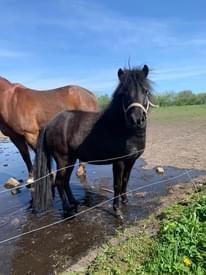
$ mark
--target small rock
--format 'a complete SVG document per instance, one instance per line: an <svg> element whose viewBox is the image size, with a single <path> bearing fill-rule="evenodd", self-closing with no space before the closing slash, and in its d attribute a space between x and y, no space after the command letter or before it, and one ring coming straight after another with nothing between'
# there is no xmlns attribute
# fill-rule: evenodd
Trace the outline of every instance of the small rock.
<svg viewBox="0 0 206 275"><path fill-rule="evenodd" d="M16 189L12 189L11 192L12 195L15 195L21 192L19 188L14 188Z"/></svg>
<svg viewBox="0 0 206 275"><path fill-rule="evenodd" d="M171 187L169 187L168 190L168 194L174 194L174 189Z"/></svg>
<svg viewBox="0 0 206 275"><path fill-rule="evenodd" d="M16 179L15 178L11 178L8 180L7 181L4 185L5 188L8 189L9 189L20 186L20 182Z"/></svg>
<svg viewBox="0 0 206 275"><path fill-rule="evenodd" d="M11 224L16 226L19 225L20 221L18 218L14 218L11 222Z"/></svg>
<svg viewBox="0 0 206 275"><path fill-rule="evenodd" d="M12 195L16 195L16 194L20 193L20 188L19 188L21 184L20 183L17 179L13 178L10 178L4 185L5 188L7 189L11 189L11 193Z"/></svg>
<svg viewBox="0 0 206 275"><path fill-rule="evenodd" d="M162 175L163 173L164 175L164 168L160 166L158 166L157 168L156 166L156 171L157 173Z"/></svg>
<svg viewBox="0 0 206 275"><path fill-rule="evenodd" d="M135 194L138 198L144 198L146 196L147 192L139 192Z"/></svg>

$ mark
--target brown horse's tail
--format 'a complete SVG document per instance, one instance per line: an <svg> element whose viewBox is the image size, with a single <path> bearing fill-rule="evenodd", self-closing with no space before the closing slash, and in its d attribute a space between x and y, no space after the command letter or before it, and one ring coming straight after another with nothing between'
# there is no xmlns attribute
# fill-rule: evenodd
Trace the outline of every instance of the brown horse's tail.
<svg viewBox="0 0 206 275"><path fill-rule="evenodd" d="M35 162L34 167L34 178L33 189L34 187L32 198L32 206L35 211L44 211L48 209L52 206L52 181L53 177L51 174L51 156L48 149L46 139L46 129L45 127L41 129L38 140L37 145Z"/></svg>

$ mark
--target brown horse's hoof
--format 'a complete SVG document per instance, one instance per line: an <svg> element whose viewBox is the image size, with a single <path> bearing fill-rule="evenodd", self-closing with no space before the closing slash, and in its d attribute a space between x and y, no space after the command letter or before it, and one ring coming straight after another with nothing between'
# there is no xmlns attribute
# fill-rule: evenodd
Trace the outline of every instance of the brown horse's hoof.
<svg viewBox="0 0 206 275"><path fill-rule="evenodd" d="M78 169L77 170L76 174L79 178L80 177L86 176L86 171L84 166L80 165Z"/></svg>

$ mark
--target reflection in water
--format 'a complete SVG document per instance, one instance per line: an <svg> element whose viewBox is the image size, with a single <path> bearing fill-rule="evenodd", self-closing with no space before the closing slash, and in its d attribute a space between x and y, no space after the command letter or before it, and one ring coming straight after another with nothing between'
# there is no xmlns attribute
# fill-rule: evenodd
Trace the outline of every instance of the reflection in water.
<svg viewBox="0 0 206 275"><path fill-rule="evenodd" d="M173 167L164 167L166 173L162 176L158 175L154 170L144 169L145 163L143 159L139 159L136 163L131 175L130 181L128 185L129 190L157 181L171 178L171 181L147 188L140 191L146 191L146 196L142 197L137 197L135 192L129 198L129 204L123 208L124 219L123 224L113 215L112 202L104 205L77 217L46 229L24 236L14 241L1 245L0 254L0 273L7 274L26 274L30 272L32 274L52 274L54 270L62 270L85 254L88 250L98 244L98 246L113 234L117 228L130 224L136 220L146 216L158 206L156 197L167 192L167 186L181 182L188 182L187 175L172 181L172 177L183 173L185 169L180 169ZM55 200L54 207L46 214L36 215L32 214L29 208L30 194L28 189L24 188L20 194L13 196L8 192L0 195L0 240L52 223L63 218L62 217L61 203L57 193ZM113 197L112 174L111 166L95 166L87 165L87 178L77 179L74 172L71 181L71 185L74 195L80 203L78 211L83 211L97 204ZM0 143L0 191L3 190L3 184L9 177L14 176L25 179L27 174L22 161L14 146L9 143ZM192 172L193 177L205 174L205 171L199 171L194 169ZM9 166L2 166L6 162Z"/></svg>

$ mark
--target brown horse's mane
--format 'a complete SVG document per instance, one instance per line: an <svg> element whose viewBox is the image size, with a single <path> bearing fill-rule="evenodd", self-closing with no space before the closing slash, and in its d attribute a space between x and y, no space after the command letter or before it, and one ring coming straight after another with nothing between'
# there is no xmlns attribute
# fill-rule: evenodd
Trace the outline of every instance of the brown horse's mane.
<svg viewBox="0 0 206 275"><path fill-rule="evenodd" d="M4 83L11 84L11 82L5 78L1 76L0 77L0 84L1 82Z"/></svg>

